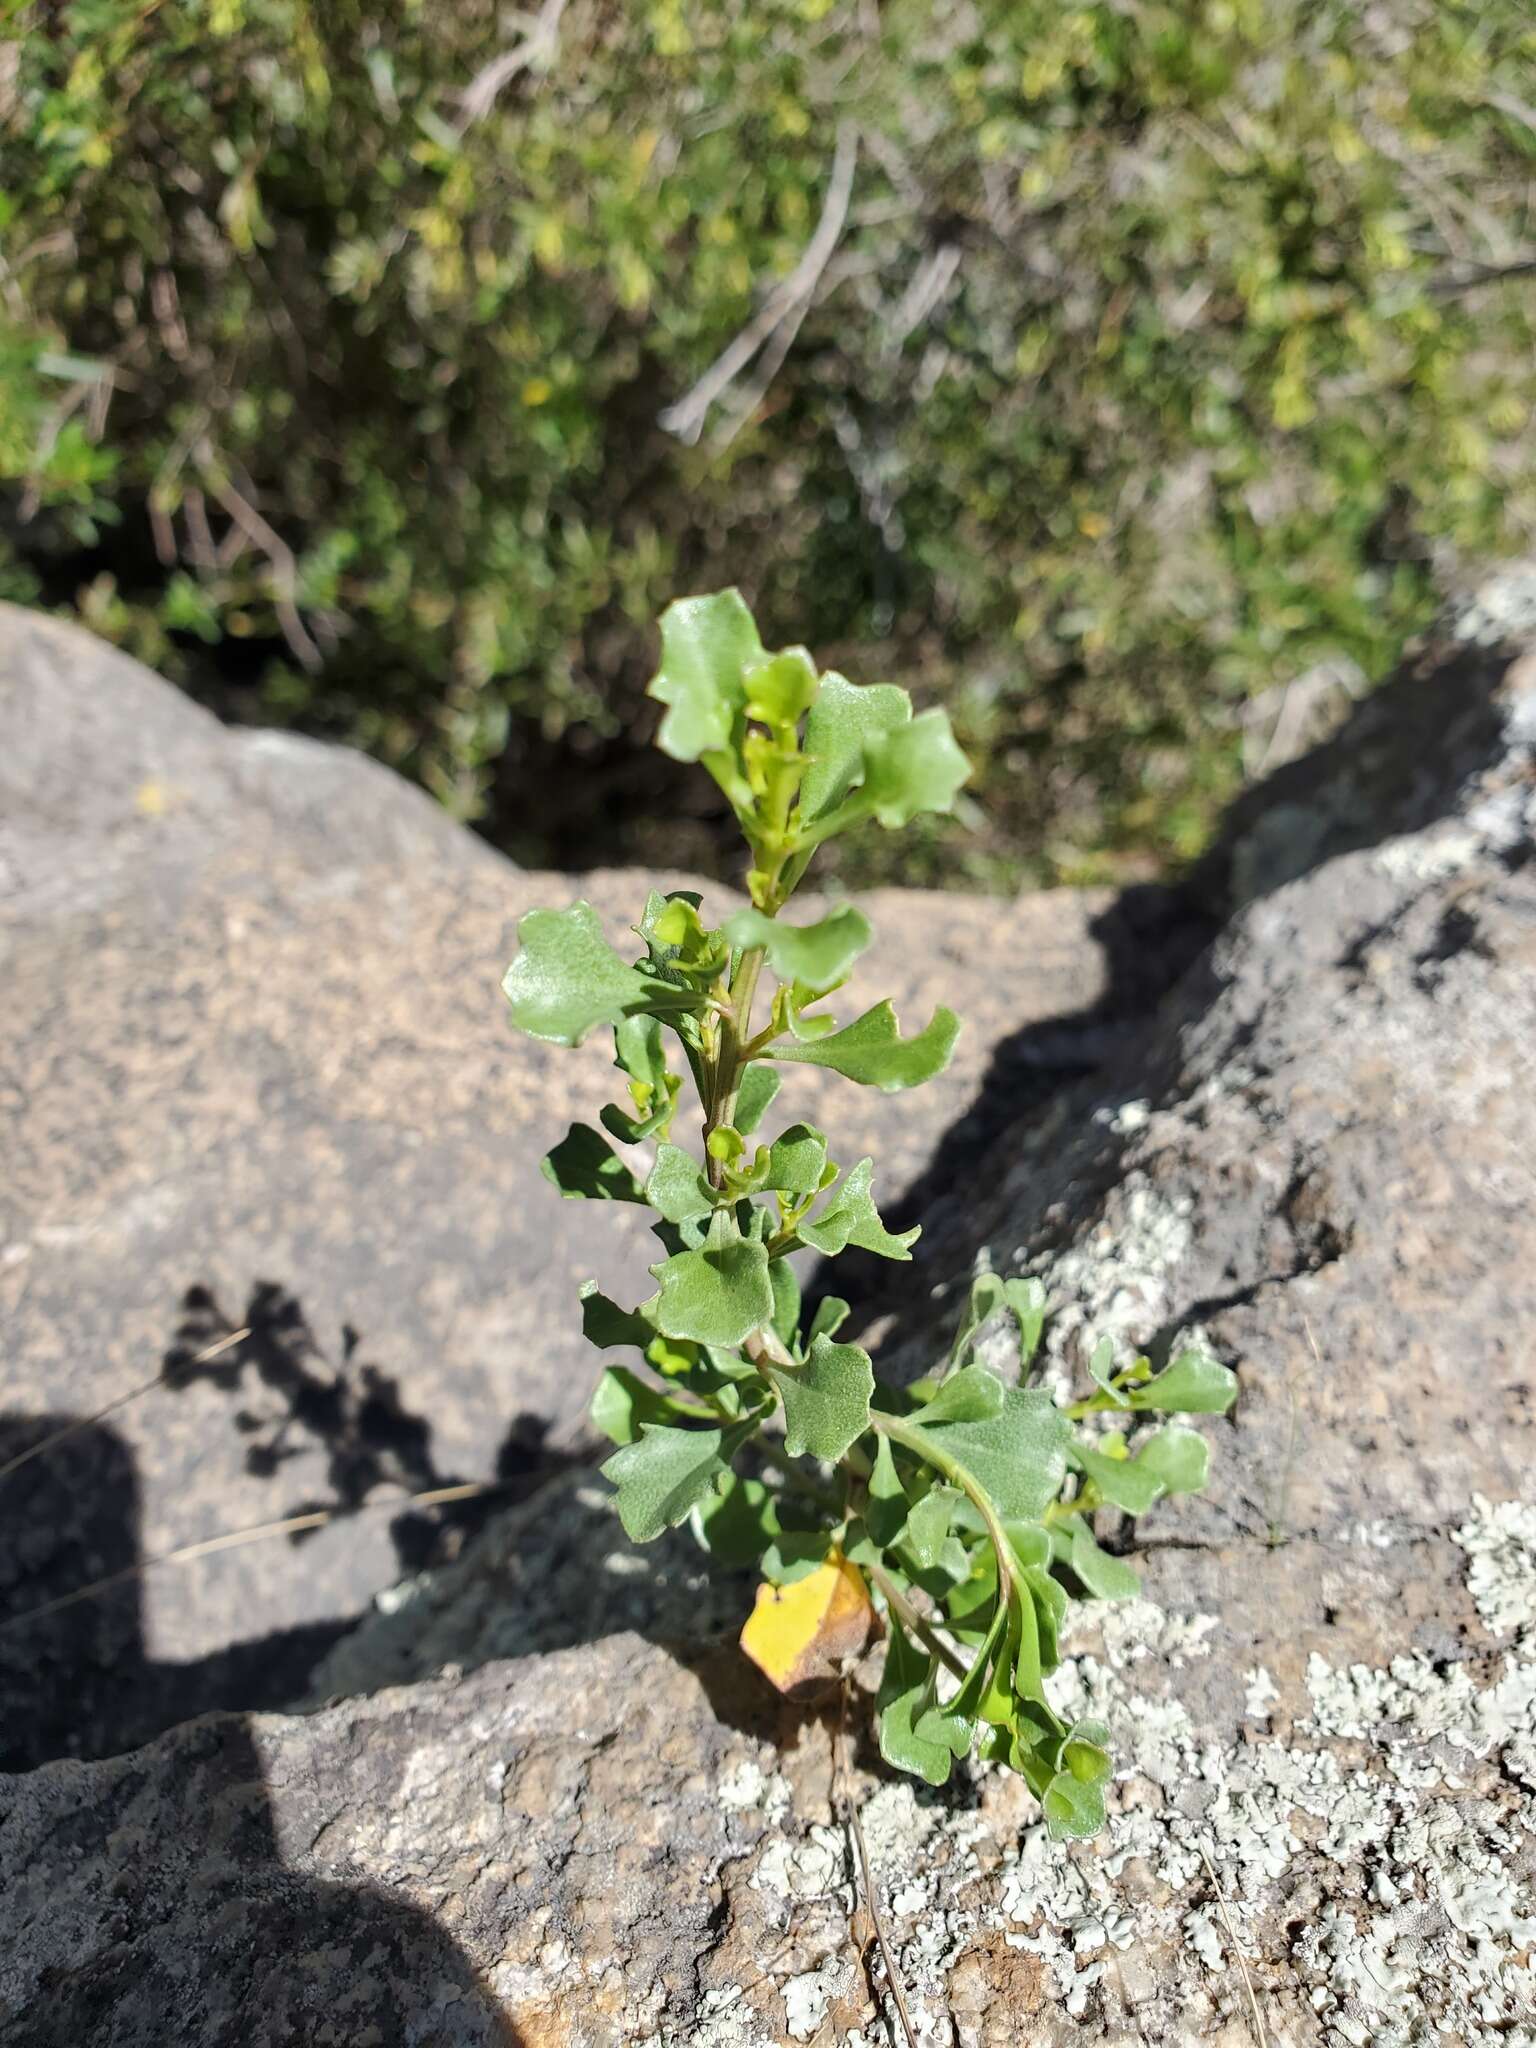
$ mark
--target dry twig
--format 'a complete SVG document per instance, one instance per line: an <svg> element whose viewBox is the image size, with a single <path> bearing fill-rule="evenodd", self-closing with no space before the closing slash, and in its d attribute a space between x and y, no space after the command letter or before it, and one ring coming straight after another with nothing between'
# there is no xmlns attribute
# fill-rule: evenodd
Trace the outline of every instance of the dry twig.
<svg viewBox="0 0 1536 2048"><path fill-rule="evenodd" d="M845 119L838 126L826 196L818 223L797 266L768 295L759 311L737 334L685 396L659 414L657 423L689 445L697 443L710 409L782 325L792 322L796 330L813 300L823 273L837 246L846 219L859 146L859 132L855 124ZM755 406L766 392L767 383L759 378L761 388L751 403Z"/></svg>
<svg viewBox="0 0 1536 2048"><path fill-rule="evenodd" d="M1248 1969L1223 1892L1210 1859L1202 1842L1195 1845L1210 1882L1242 1979L1248 2001L1258 2048L1269 2048L1267 2031Z"/></svg>
<svg viewBox="0 0 1536 2048"><path fill-rule="evenodd" d="M832 1795L834 1810L839 1802L839 1784L843 1811L854 1841L864 1902L884 1964L887 1983L894 1998L908 2048L919 2048L897 1960L885 1934L858 1809L853 1797L843 1749L849 1687L846 1675L840 1687L838 1719L832 1737L833 1774Z"/></svg>
<svg viewBox="0 0 1536 2048"><path fill-rule="evenodd" d="M480 69L459 97L458 131L461 135L490 112L501 92L523 71L548 71L558 50L560 24L568 0L545 0L537 15L520 17L522 31L520 39Z"/></svg>

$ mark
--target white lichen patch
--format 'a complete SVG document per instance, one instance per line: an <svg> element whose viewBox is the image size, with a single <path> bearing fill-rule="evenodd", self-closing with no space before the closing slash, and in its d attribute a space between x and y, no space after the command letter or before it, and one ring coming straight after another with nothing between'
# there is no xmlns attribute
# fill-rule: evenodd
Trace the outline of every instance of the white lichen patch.
<svg viewBox="0 0 1536 2048"><path fill-rule="evenodd" d="M1468 1583L1484 1625L1495 1636L1536 1629L1536 1508L1513 1501L1494 1506L1480 1496L1474 1496L1472 1516L1452 1537L1469 1557Z"/></svg>
<svg viewBox="0 0 1536 2048"><path fill-rule="evenodd" d="M1098 1640L1069 1658L1053 1682L1062 1711L1107 1721L1119 1764L1108 1840L1062 1849L1034 1822L1000 1837L992 1812L1009 1809L998 1777L977 1772L980 1808L967 1796L946 1804L901 1781L880 1786L863 1808L874 1876L921 2040L966 2046L972 2036L952 2019L945 1988L957 1965L989 1943L1038 1958L1044 1973L1040 2044L1101 2038L1194 2039L1245 2025L1233 1938L1260 1987L1275 2039L1316 2041L1328 2048L1536 2048L1536 1800L1536 1510L1478 1500L1454 1538L1468 1558L1469 1589L1486 1626L1509 1639L1503 1658L1443 1662L1410 1650L1381 1666L1309 1660L1305 1709L1284 1737L1268 1732L1283 1691L1262 1665L1243 1672L1244 1740L1215 1740L1181 1701L1179 1670L1222 1649L1213 1617L1168 1615L1138 1600L1096 1614ZM835 1831L815 1828L796 1845L776 1836L761 1850L753 1882L796 1900L843 1883L850 1867ZM811 2013L823 1978L813 1971L797 1995Z"/></svg>
<svg viewBox="0 0 1536 2048"><path fill-rule="evenodd" d="M790 1788L780 1771L766 1772L756 1759L747 1756L723 1774L718 1783L717 1794L721 1805L729 1811L741 1813L758 1812L771 1822L782 1817L791 1804Z"/></svg>
<svg viewBox="0 0 1536 2048"><path fill-rule="evenodd" d="M798 1840L784 1834L769 1837L757 1861L750 1880L752 1888L770 1892L787 1901L802 1902L825 1897L845 1885L845 1846L841 1831L825 1826L818 1826Z"/></svg>
<svg viewBox="0 0 1536 2048"><path fill-rule="evenodd" d="M789 1979L782 1987L787 2032L792 2040L808 2041L820 2028L834 1999L850 1987L852 1974L849 1959L844 1956L830 1956L814 1970Z"/></svg>
<svg viewBox="0 0 1536 2048"><path fill-rule="evenodd" d="M1192 1196L1171 1200L1156 1189L1144 1172L1131 1171L1117 1190L1114 1218L1104 1218L1074 1249L1053 1256L1047 1268L1052 1310L1046 1328L1046 1351L1053 1364L1075 1371L1083 1344L1108 1337L1129 1352L1133 1338L1166 1322L1176 1309L1169 1280L1190 1251Z"/></svg>
<svg viewBox="0 0 1536 2048"><path fill-rule="evenodd" d="M1261 1665L1245 1671L1245 1719L1256 1722L1267 1722L1270 1718L1272 1709L1280 1694L1269 1671Z"/></svg>

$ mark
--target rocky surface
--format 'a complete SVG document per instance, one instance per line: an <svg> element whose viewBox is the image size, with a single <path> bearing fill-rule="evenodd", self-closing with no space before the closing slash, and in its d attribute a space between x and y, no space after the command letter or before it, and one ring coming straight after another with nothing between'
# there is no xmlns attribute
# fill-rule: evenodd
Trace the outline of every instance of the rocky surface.
<svg viewBox="0 0 1536 2048"><path fill-rule="evenodd" d="M1150 1599L1092 1614L1059 1681L1062 1702L1109 1721L1121 1761L1109 1837L1062 1853L1047 1846L1017 1782L990 1771L937 1796L880 1773L859 1693L845 1735L881 1906L922 2041L952 2048L1256 2041L1255 1999L1271 2042L1349 2048L1536 2044L1536 1553L1529 1334L1536 1308L1536 859L1536 658L1483 644L1477 625L1363 708L1326 755L1287 771L1289 823L1257 805L1240 817L1213 873L1249 900L1140 1046L1045 1110L999 1124L982 1168L936 1208L923 1289L899 1305L917 1358L977 1256L1051 1279L1050 1372L1072 1373L1089 1329L1160 1351L1197 1326L1242 1376L1238 1409L1216 1424L1210 1496L1143 1517L1133 1544ZM631 1551L588 1481L577 1475L491 1523L450 1569L406 1582L321 1668L316 1712L199 1723L119 1762L49 1765L0 1794L0 1895L19 1902L0 1975L0 2042L233 2040L232 2002L255 2000L270 2040L318 2040L344 1995L330 2038L752 2048L793 2041L880 2048L900 2038L840 1818L830 1721L765 1699L732 1651L668 1649L719 1613L681 1544ZM1509 616L1495 586L1468 618Z"/></svg>
<svg viewBox="0 0 1536 2048"><path fill-rule="evenodd" d="M560 1202L537 1170L541 1154L600 1099L610 1055L540 1048L510 1032L497 986L522 911L587 893L618 936L644 903L643 877L521 874L367 759L288 735L229 731L141 668L73 627L0 606L0 1096L7 1133L0 1189L0 1463L51 1418L87 1415L243 1326L253 1334L183 1384L125 1408L75 1452L69 1495L97 1446L104 1490L124 1508L114 1535L41 1516L20 1474L0 1495L0 1604L27 1607L132 1560L302 1508L529 1472L543 1439L574 1440L595 1371L574 1308L582 1279L648 1292L641 1216ZM967 1015L967 1032L950 1074L902 1103L807 1073L786 1089L812 1113L825 1097L848 1158L875 1151L891 1197L964 1136L968 1108L1022 1100L1060 1065L1094 1057L1051 1021L1145 1007L1148 975L1126 964L1136 925L1101 892L989 904L931 895L877 895L869 905L881 935L850 1000L893 993L910 1017L942 995ZM203 1703L273 1703L295 1688L325 1640L435 1539L428 1528L380 1513L322 1531L296 1551L270 1543L151 1574L114 1623L72 1616L41 1637L0 1636L9 1736L45 1695L39 1754L64 1736L46 1700L76 1689L81 1660L98 1675L73 1704L74 1744L97 1753ZM133 1640L144 1680L130 1690L108 1668ZM60 1489L33 1465L28 1489Z"/></svg>

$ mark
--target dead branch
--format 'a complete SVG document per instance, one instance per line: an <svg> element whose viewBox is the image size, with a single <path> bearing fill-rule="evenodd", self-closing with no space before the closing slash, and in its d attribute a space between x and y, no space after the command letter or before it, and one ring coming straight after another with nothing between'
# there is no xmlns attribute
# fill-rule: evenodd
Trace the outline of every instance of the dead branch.
<svg viewBox="0 0 1536 2048"><path fill-rule="evenodd" d="M569 0L545 0L537 16L521 16L522 33L520 39L484 66L459 96L458 132L462 134L489 113L502 90L524 71L544 72L550 69L558 50L560 22Z"/></svg>
<svg viewBox="0 0 1536 2048"><path fill-rule="evenodd" d="M313 673L322 664L321 650L305 626L297 605L297 564L291 548L240 492L218 466L211 446L205 439L199 443L196 452L211 494L266 558L272 575L274 611L290 649L305 668Z"/></svg>
<svg viewBox="0 0 1536 2048"><path fill-rule="evenodd" d="M852 189L859 145L859 130L850 120L839 123L825 201L816 227L796 268L769 293L762 306L685 396L658 415L658 424L690 446L698 441L711 406L720 398L782 324L792 321L798 329L842 233ZM766 391L765 383L754 405Z"/></svg>

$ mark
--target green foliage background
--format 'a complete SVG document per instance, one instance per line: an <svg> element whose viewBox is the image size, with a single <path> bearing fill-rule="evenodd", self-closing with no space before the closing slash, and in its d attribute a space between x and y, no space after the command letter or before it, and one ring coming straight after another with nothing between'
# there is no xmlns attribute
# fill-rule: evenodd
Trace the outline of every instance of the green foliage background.
<svg viewBox="0 0 1536 2048"><path fill-rule="evenodd" d="M526 62L474 120L463 91L527 24L485 0L82 0L12 8L1 67L0 594L71 610L229 713L289 721L372 748L525 857L717 860L728 823L643 753L652 618L677 591L741 583L770 641L803 640L866 681L894 674L947 707L981 769L975 814L906 845L905 875L988 881L1145 872L1193 853L1239 774L1239 706L1329 656L1381 673L1464 564L1529 543L1536 520L1533 402L1536 25L1525 0L1124 0L1069 8L1041 0L933 8L920 0L551 0ZM850 207L816 297L762 401L725 440L748 369L691 447L657 424L802 257L825 202L840 122L858 133Z"/></svg>

